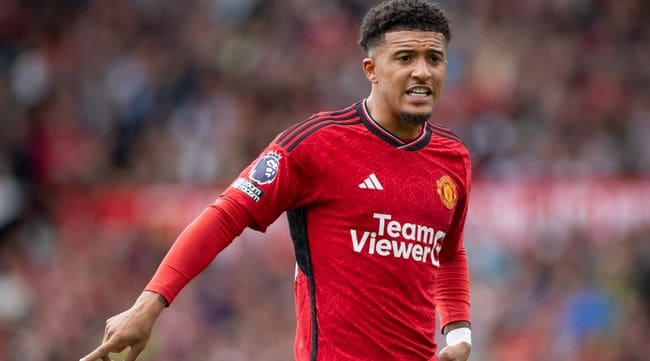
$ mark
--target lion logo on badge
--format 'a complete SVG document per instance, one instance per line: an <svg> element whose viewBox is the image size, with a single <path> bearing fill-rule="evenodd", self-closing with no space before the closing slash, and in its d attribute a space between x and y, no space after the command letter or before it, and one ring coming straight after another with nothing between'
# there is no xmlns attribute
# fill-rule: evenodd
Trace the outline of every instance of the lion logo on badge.
<svg viewBox="0 0 650 361"><path fill-rule="evenodd" d="M457 186L449 176L445 175L437 180L437 192L443 204L449 209L453 209L457 203L458 197Z"/></svg>
<svg viewBox="0 0 650 361"><path fill-rule="evenodd" d="M274 151L270 151L260 159L250 171L249 174L249 178L253 180L257 183L261 185L271 183L275 178L277 174L279 166L279 161L281 158L280 154Z"/></svg>

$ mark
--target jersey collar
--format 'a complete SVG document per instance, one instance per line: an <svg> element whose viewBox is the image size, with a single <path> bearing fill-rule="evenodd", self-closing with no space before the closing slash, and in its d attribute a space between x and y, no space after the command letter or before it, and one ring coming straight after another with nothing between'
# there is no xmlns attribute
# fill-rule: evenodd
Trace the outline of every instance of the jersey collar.
<svg viewBox="0 0 650 361"><path fill-rule="evenodd" d="M428 122L424 124L419 136L414 139L407 141L401 139L383 127L375 120L372 117L367 110L366 99L365 99L357 103L357 111L363 123L369 131L396 148L411 151L415 151L420 149L427 145L431 137L431 131Z"/></svg>

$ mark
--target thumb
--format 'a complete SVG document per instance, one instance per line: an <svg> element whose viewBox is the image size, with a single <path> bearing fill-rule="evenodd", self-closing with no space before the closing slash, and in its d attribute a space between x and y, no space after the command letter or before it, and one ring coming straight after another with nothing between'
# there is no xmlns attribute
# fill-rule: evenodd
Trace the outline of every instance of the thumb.
<svg viewBox="0 0 650 361"><path fill-rule="evenodd" d="M467 361L469 357L471 346L466 342L462 342L459 344L444 347L439 354L439 361Z"/></svg>
<svg viewBox="0 0 650 361"><path fill-rule="evenodd" d="M454 361L449 351L449 347L444 347L440 352L438 357L439 361Z"/></svg>

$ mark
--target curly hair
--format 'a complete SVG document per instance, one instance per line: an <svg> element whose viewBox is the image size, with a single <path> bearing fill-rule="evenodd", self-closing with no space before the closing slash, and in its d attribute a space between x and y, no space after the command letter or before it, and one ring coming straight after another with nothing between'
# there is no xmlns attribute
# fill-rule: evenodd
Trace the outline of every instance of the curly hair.
<svg viewBox="0 0 650 361"><path fill-rule="evenodd" d="M366 52L383 41L385 33L394 31L411 30L430 31L442 33L448 43L451 39L450 28L450 20L440 7L436 4L423 0L388 0L370 9L364 18L363 22L360 29L359 46Z"/></svg>

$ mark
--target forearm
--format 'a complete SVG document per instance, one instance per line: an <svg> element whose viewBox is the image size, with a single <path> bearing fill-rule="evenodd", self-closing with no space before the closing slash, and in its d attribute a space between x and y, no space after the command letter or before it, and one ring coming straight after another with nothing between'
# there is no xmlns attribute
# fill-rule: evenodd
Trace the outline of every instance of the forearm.
<svg viewBox="0 0 650 361"><path fill-rule="evenodd" d="M219 199L212 205L206 208L179 236L161 263L155 274L144 290L161 294L169 305L183 287L204 270L221 251L250 224L249 218L226 201Z"/></svg>
<svg viewBox="0 0 650 361"><path fill-rule="evenodd" d="M440 316L442 330L459 322L466 322L468 325L471 320L470 313L470 286L467 256L464 249L462 248L452 254L445 255L441 260L436 285L437 301L437 305Z"/></svg>

